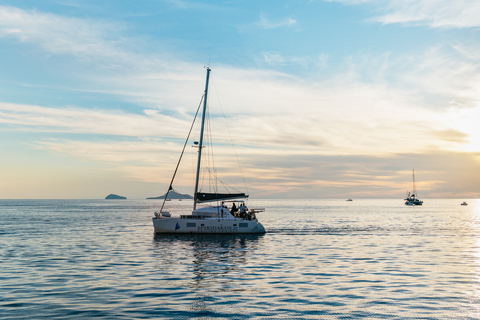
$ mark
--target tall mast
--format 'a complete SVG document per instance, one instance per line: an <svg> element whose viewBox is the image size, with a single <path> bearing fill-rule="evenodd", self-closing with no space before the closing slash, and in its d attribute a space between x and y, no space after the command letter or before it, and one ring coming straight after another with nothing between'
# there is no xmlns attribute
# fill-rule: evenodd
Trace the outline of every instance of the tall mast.
<svg viewBox="0 0 480 320"><path fill-rule="evenodd" d="M415 180L414 169L412 169L413 181L413 193L416 197L417 196L416 191Z"/></svg>
<svg viewBox="0 0 480 320"><path fill-rule="evenodd" d="M196 209L198 188L199 178L201 163L201 157L203 145L203 141L204 125L206 112L207 102L208 88L209 80L209 76L211 69L207 66L206 85L205 87L204 102L203 106L202 119L200 137L199 143L198 160L197 165L196 178L194 194L194 205L193 210L195 210Z"/></svg>

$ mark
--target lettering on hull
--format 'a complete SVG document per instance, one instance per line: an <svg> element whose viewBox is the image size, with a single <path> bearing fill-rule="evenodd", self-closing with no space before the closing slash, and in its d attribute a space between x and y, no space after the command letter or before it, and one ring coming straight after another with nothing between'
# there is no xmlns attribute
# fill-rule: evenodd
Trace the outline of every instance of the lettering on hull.
<svg viewBox="0 0 480 320"><path fill-rule="evenodd" d="M197 228L197 232L206 233L234 233L238 232L238 228L233 226L200 226Z"/></svg>
<svg viewBox="0 0 480 320"><path fill-rule="evenodd" d="M188 233L202 233L206 234L210 233L225 234L248 233L265 233L262 227L257 225L251 225L251 223L234 221L230 225L227 221L227 225L201 225L204 224L208 224L206 220L197 221L193 222L173 221L169 219L154 219L154 233L175 233L179 234Z"/></svg>

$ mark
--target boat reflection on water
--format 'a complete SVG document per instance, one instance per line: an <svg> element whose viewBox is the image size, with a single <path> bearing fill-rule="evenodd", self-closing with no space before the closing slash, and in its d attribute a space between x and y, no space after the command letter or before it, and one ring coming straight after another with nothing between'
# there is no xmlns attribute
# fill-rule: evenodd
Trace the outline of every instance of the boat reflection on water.
<svg viewBox="0 0 480 320"><path fill-rule="evenodd" d="M227 247L238 248L238 244L247 246L255 244L263 238L266 234L200 234L193 233L189 234L154 234L154 244L163 246L168 245L182 244L183 245L188 244L194 247L200 247L206 246L217 247Z"/></svg>
<svg viewBox="0 0 480 320"><path fill-rule="evenodd" d="M184 261L183 265L189 269L195 276L195 282L199 285L201 280L206 279L215 280L215 276L219 274L225 275L231 272L244 268L245 264L250 263L249 257L252 256L263 241L264 234L194 234L182 235L156 234L154 237L154 250L160 262L168 264L171 259L175 260L174 264L178 266L179 261Z"/></svg>
<svg viewBox="0 0 480 320"><path fill-rule="evenodd" d="M190 234L184 235L156 234L153 239L153 252L160 276L157 286L164 294L169 292L173 296L180 294L181 304L188 300L188 305L180 306L182 316L189 312L196 314L200 313L204 316L222 316L213 306L219 299L227 301L236 301L236 304L248 304L252 297L244 292L252 290L252 286L262 287L261 279L255 279L255 270L258 266L255 257L265 239L263 234Z"/></svg>
<svg viewBox="0 0 480 320"><path fill-rule="evenodd" d="M174 235L168 234L156 234L154 237L154 243L155 251L164 263L172 257L177 265L179 260L186 260L184 264L207 270L211 268L205 266L211 264L212 268L211 272L218 272L224 267L232 268L235 265L247 263L247 257L252 254L248 251L255 251L261 244L264 234L190 234L184 235L178 234Z"/></svg>

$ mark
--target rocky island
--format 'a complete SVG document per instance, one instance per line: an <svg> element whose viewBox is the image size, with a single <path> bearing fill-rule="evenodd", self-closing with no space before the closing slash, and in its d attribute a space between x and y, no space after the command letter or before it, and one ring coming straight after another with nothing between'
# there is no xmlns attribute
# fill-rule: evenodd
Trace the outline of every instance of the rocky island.
<svg viewBox="0 0 480 320"><path fill-rule="evenodd" d="M182 194L177 192L173 190L171 190L168 194L167 200L174 199L193 199L193 197L187 194ZM165 199L165 193L164 195L156 197L151 197L145 199Z"/></svg>
<svg viewBox="0 0 480 320"><path fill-rule="evenodd" d="M126 197L117 195L115 194L110 194L104 199L127 199Z"/></svg>

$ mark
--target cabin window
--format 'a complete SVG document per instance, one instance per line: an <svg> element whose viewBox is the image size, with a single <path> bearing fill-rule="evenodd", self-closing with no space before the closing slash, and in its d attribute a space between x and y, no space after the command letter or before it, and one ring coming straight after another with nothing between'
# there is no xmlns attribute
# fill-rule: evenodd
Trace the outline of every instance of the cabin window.
<svg viewBox="0 0 480 320"><path fill-rule="evenodd" d="M248 223L239 223L239 227L248 227Z"/></svg>
<svg viewBox="0 0 480 320"><path fill-rule="evenodd" d="M196 223L187 223L187 227L196 227Z"/></svg>

